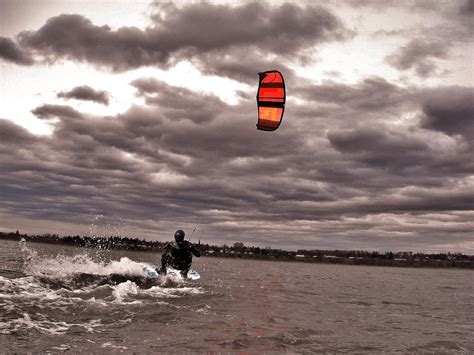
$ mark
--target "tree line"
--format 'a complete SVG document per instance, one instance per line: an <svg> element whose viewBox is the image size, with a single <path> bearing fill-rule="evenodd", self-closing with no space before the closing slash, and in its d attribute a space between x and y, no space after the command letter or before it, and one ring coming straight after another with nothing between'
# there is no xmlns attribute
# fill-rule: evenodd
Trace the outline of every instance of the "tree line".
<svg viewBox="0 0 474 355"><path fill-rule="evenodd" d="M359 265L398 266L421 267L447 267L474 268L474 255L466 255L459 253L434 253L428 254L417 252L386 252L355 250L351 251L343 250L310 250L302 249L295 251L290 251L268 247L263 248L254 246L247 246L240 242L236 242L230 246L225 244L220 246L216 245L202 244L199 240L196 245L203 255L211 257L223 257L308 262ZM28 235L17 232L9 233L0 232L0 239L19 240L24 239L25 241L68 245L88 248L130 250L160 252L168 242L152 241L136 238L117 236L60 236L56 234Z"/></svg>

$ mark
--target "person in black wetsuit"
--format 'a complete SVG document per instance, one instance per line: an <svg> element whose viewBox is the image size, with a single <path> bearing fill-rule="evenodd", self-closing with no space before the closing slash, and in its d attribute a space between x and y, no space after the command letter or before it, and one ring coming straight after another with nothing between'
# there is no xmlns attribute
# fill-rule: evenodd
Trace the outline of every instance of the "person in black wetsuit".
<svg viewBox="0 0 474 355"><path fill-rule="evenodd" d="M180 270L183 277L186 277L192 263L192 257L193 253L196 257L200 257L200 252L195 248L193 244L189 242L184 240L185 234L184 230L177 230L174 236L175 242L169 242L163 249L164 253L161 260L161 270L159 270L159 274L166 274L167 268L169 266L174 268Z"/></svg>

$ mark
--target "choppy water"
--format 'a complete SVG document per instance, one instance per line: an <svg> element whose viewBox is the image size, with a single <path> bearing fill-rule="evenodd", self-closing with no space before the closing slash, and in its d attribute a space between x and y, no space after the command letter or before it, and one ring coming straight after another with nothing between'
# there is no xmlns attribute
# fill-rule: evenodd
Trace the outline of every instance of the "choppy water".
<svg viewBox="0 0 474 355"><path fill-rule="evenodd" d="M22 245L16 242L0 241L0 352L168 352L207 352L212 351L235 352L291 352L296 353L379 352L474 353L474 283L472 270L391 268L293 263L207 258L196 259L193 266L203 275L201 280L192 282L170 277L153 281L142 276L142 265L158 265L160 254L119 251L106 252L51 245L34 244Z"/></svg>

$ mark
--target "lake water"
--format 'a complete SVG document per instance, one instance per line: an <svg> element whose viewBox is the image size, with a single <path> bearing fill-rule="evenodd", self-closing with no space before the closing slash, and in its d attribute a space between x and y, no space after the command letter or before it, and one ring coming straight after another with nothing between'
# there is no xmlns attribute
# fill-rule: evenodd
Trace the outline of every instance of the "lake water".
<svg viewBox="0 0 474 355"><path fill-rule="evenodd" d="M186 281L168 276L158 280L145 279L142 274L143 264L159 265L160 255L142 252L88 250L70 247L32 243L24 244L0 239L0 352L138 352L285 352L298 353L379 352L474 353L474 287L472 270L396 268L297 263L210 258L194 258L193 268L199 271L202 277L199 281Z"/></svg>

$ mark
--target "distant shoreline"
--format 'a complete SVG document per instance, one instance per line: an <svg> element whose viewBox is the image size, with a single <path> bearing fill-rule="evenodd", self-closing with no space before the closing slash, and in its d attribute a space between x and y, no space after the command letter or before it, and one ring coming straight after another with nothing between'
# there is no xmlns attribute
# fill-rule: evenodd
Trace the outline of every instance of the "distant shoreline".
<svg viewBox="0 0 474 355"><path fill-rule="evenodd" d="M356 265L408 267L455 268L474 269L474 256L466 255L459 253L436 253L430 254L406 252L388 252L384 253L373 251L313 250L288 251L280 249L254 247L246 246L239 241L232 246L225 245L221 246L202 244L200 242L196 244L203 256L247 259L318 263ZM23 239L28 242L45 243L111 250L128 250L150 252L161 252L167 242L141 240L137 238L114 236L109 237L71 236L59 236L54 234L32 235L22 234L18 232L10 233L0 232L0 239L19 241Z"/></svg>

